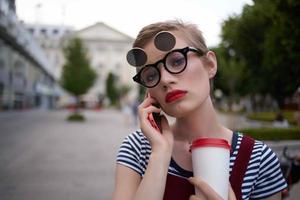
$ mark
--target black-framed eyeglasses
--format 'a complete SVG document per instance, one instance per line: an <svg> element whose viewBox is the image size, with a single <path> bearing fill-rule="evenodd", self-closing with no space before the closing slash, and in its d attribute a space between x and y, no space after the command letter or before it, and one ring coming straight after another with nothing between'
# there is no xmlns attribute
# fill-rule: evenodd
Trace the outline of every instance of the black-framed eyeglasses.
<svg viewBox="0 0 300 200"><path fill-rule="evenodd" d="M196 48L192 47L185 47L185 48L173 50L166 54L163 59L160 60L153 64L145 65L133 78L134 81L148 88L151 88L156 86L159 82L161 78L161 76L159 68L159 64L162 63L164 67L169 73L174 74L178 74L184 71L187 65L187 54L190 50L191 51L198 53L200 56L204 56L204 52Z"/></svg>

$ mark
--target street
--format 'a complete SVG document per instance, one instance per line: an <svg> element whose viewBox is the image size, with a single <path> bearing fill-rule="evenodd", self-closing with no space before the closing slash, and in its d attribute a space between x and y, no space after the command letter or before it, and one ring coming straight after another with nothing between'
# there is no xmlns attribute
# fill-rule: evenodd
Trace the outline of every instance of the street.
<svg viewBox="0 0 300 200"><path fill-rule="evenodd" d="M118 148L123 139L131 130L127 127L122 125L122 117L118 112L110 110L111 111L91 112L86 113L87 121L84 123L69 123L64 120L67 115L66 111L26 111L22 113L8 113L0 116L1 137L0 144L0 200L6 200L74 200L78 199L93 200L99 199L102 200L111 199L111 194L113 190L115 159Z"/></svg>
<svg viewBox="0 0 300 200"><path fill-rule="evenodd" d="M33 110L29 111L0 113L0 200L7 200L107 200L111 199L113 189L114 181L115 159L119 146L126 135L136 129L135 127L124 123L125 121L121 113L115 110L84 111L87 121L83 123L66 122L64 118L68 115L68 111L53 111ZM300 199L298 195L300 188L298 183L292 190L290 200ZM281 144L276 143L277 146Z"/></svg>

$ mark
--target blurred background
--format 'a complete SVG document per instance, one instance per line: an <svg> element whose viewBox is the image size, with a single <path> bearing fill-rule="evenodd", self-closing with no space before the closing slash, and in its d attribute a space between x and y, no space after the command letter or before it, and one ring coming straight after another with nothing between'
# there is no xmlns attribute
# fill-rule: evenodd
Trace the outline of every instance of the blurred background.
<svg viewBox="0 0 300 200"><path fill-rule="evenodd" d="M140 29L147 24L163 20L178 19L196 24L202 30L209 48L217 53L218 65L218 72L213 82L211 94L221 122L233 130L237 130L263 141L270 145L278 155L282 166L292 166L294 156L300 155L300 18L298 13L300 6L299 0L185 0L145 1L131 0L127 1L77 0L0 0L0 199L20 199L24 200L47 199L110 199L113 190L114 180L115 159L119 146L126 135L138 128L137 107L145 95L145 89L131 81L136 69L127 64L126 55ZM296 174L285 174L295 178L288 199L299 199L300 187L298 181L300 177L300 168L293 168ZM282 152L287 147L287 156Z"/></svg>

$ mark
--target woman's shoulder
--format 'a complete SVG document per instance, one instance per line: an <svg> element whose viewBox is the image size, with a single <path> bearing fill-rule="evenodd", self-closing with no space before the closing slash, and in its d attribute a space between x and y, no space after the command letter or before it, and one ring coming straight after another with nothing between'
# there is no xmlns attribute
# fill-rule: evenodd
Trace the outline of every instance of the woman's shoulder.
<svg viewBox="0 0 300 200"><path fill-rule="evenodd" d="M147 165L149 156L151 152L151 148L150 144L144 135L140 130L136 130L125 137L125 138L119 149L119 151L117 157L117 163L128 167L132 169L142 176L143 176L144 173Z"/></svg>
<svg viewBox="0 0 300 200"><path fill-rule="evenodd" d="M139 129L135 131L126 136L126 137L123 143L127 143L139 150L144 149L151 149L151 146L149 142L143 133L140 129Z"/></svg>
<svg viewBox="0 0 300 200"><path fill-rule="evenodd" d="M143 133L140 129L138 129L134 131L128 135L127 135L126 139L137 141L144 143L149 143L147 139Z"/></svg>
<svg viewBox="0 0 300 200"><path fill-rule="evenodd" d="M238 146L240 146L242 139L246 136L251 139L252 139L254 143L253 144L253 149L252 153L258 155L265 157L263 156L271 156L269 155L274 154L273 150L264 142L251 137L244 133L239 132L235 133L238 135Z"/></svg>

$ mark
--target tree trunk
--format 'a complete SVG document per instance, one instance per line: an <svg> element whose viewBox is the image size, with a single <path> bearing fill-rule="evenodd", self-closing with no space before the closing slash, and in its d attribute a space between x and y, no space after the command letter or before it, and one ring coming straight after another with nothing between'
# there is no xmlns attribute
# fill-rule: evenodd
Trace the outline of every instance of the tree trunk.
<svg viewBox="0 0 300 200"><path fill-rule="evenodd" d="M80 97L79 96L75 96L76 102L74 113L75 114L79 114L80 112Z"/></svg>

